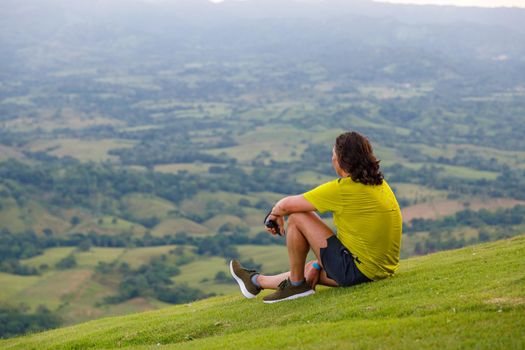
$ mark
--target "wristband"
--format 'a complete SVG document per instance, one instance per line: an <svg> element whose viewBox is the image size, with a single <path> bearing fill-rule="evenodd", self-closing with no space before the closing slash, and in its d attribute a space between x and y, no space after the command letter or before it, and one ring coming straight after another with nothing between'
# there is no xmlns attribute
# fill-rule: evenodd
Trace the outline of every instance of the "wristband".
<svg viewBox="0 0 525 350"><path fill-rule="evenodd" d="M312 265L312 267L319 271L321 270L321 266L316 262L315 261Z"/></svg>

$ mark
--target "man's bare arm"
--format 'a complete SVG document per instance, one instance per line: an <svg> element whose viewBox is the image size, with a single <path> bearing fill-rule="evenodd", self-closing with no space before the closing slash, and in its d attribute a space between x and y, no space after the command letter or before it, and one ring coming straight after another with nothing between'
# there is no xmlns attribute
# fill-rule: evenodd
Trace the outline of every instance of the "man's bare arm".
<svg viewBox="0 0 525 350"><path fill-rule="evenodd" d="M316 209L309 201L305 199L303 195L299 195L289 196L282 199L276 203L272 210L271 215L278 216L286 216L292 213L299 212L304 212L315 211Z"/></svg>

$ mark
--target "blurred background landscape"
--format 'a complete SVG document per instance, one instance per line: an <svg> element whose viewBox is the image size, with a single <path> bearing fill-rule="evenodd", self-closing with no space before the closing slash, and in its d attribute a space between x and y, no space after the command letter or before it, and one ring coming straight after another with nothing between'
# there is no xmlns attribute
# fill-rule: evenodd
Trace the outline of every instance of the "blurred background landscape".
<svg viewBox="0 0 525 350"><path fill-rule="evenodd" d="M284 240L264 233L262 219L275 202L285 195L301 193L336 177L330 162L334 138L341 132L354 129L370 137L387 179L395 191L403 211L404 227L402 258L518 235L525 230L525 10L516 8L487 9L383 4L361 0L291 1L227 1L218 5L203 0L172 1L2 0L0 12L0 337L102 317L154 309L238 290L228 272L226 261L233 257L268 274L287 270L288 260Z"/></svg>

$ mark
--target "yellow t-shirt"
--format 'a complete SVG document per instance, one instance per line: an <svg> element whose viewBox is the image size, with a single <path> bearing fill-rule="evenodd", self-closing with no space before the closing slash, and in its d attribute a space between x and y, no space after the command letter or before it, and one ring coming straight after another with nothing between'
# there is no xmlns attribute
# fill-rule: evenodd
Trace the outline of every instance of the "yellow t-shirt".
<svg viewBox="0 0 525 350"><path fill-rule="evenodd" d="M342 243L353 255L357 266L362 273L372 280L382 279L392 275L399 266L400 247L402 231L402 220L400 208L394 194L386 181L379 185L365 185L354 181L349 177L334 180L324 184L304 194L305 198L321 213L329 211L333 213L334 223L337 229L337 236Z"/></svg>

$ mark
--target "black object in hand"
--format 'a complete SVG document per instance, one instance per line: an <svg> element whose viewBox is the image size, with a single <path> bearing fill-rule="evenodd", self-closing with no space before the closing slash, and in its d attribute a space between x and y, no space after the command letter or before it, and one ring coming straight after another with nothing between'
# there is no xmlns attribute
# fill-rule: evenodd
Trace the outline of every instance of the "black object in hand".
<svg viewBox="0 0 525 350"><path fill-rule="evenodd" d="M271 214L271 209L270 211L266 216L264 220L264 224L267 228L274 229L277 233L278 235L282 236L280 228L278 223L277 222L277 221L269 219L269 217Z"/></svg>

